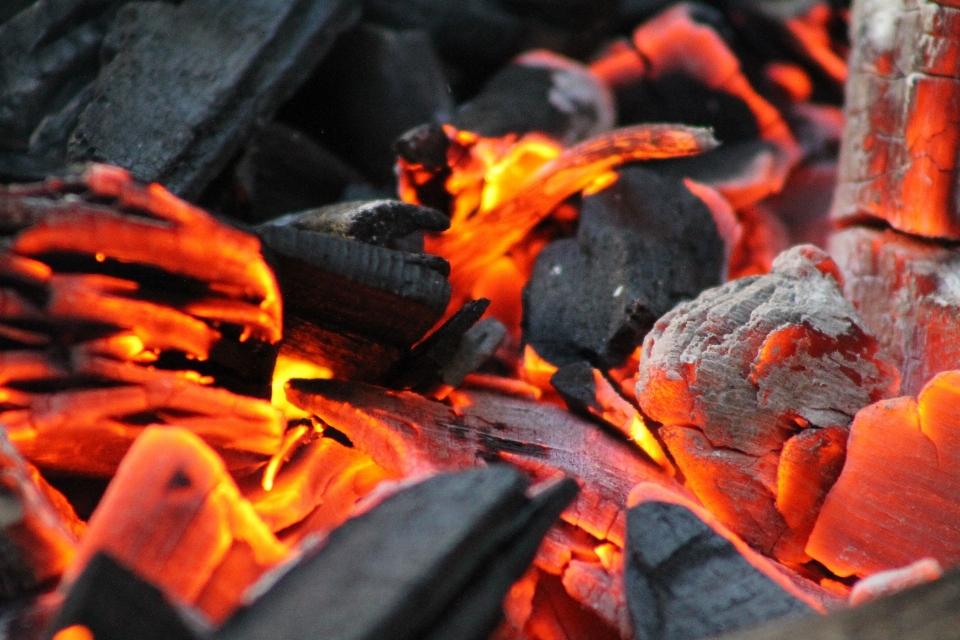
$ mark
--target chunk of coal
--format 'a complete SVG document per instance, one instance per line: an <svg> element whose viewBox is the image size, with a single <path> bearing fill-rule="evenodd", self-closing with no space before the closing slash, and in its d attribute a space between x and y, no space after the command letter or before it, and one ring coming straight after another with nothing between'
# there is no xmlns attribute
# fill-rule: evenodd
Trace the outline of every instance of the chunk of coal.
<svg viewBox="0 0 960 640"><path fill-rule="evenodd" d="M459 107L451 122L456 128L489 137L538 132L555 138L566 145L571 145L608 130L614 125L616 117L612 93L586 66L559 55L544 51L537 51L520 56L493 77L478 95Z"/></svg>
<svg viewBox="0 0 960 640"><path fill-rule="evenodd" d="M580 414L593 415L597 412L602 412L602 408L598 403L596 397L596 383L594 375L595 370L588 362L578 362L561 367L550 377L550 384L560 395L571 409Z"/></svg>
<svg viewBox="0 0 960 640"><path fill-rule="evenodd" d="M374 201L345 202L329 205L321 208L290 214L270 223L276 225L288 225L294 228L337 236L383 247L396 248L396 241L418 231L444 231L450 227L449 219L442 213L434 209L410 204L397 200L372 200Z"/></svg>
<svg viewBox="0 0 960 640"><path fill-rule="evenodd" d="M260 127L246 145L238 160L210 185L200 198L200 203L209 208L251 223L260 223L288 213L331 204L340 200L349 184L364 182L360 173L302 131L278 122L270 122Z"/></svg>
<svg viewBox="0 0 960 640"><path fill-rule="evenodd" d="M0 183L25 183L42 181L52 176L68 174L68 167L61 162L27 153L0 151Z"/></svg>
<svg viewBox="0 0 960 640"><path fill-rule="evenodd" d="M200 636L193 632L180 614L166 599L160 589L138 576L105 553L98 553L93 556L80 576L73 584L62 606L45 631L43 638L49 640L59 631L81 624L98 640L126 640L133 638L148 640L193 640Z"/></svg>
<svg viewBox="0 0 960 640"><path fill-rule="evenodd" d="M39 0L0 26L0 115L0 146L10 150L27 151L31 134L44 116L57 111L96 76L99 67L98 52L116 9L122 3L117 0Z"/></svg>
<svg viewBox="0 0 960 640"><path fill-rule="evenodd" d="M709 209L678 180L667 179L638 166L621 169L617 183L584 199L577 237L554 242L541 251L523 295L525 340L545 359L559 366L587 359L606 368L620 363L642 340L658 318L682 300L694 297L704 289L719 283L724 266L724 247Z"/></svg>
<svg viewBox="0 0 960 640"><path fill-rule="evenodd" d="M92 82L77 93L70 101L59 110L44 117L37 126L31 135L29 141L29 150L30 154L62 161L66 158L68 139L77 125L80 115L93 97L95 84Z"/></svg>
<svg viewBox="0 0 960 640"><path fill-rule="evenodd" d="M291 568L252 605L238 612L214 637L220 640L279 637L295 640L301 638L485 638L502 618L501 601L512 583L526 570L543 535L575 493L575 483L567 479L529 498L526 492L527 482L520 473L503 465L434 477L392 496L365 514L348 521L329 536L320 552Z"/></svg>
<svg viewBox="0 0 960 640"><path fill-rule="evenodd" d="M748 627L776 618L812 613L812 609L751 565L729 541L683 506L664 502L648 501L631 508L627 515L627 557L624 572L628 606L634 623L635 640L691 640Z"/></svg>
<svg viewBox="0 0 960 640"><path fill-rule="evenodd" d="M330 47L336 35L358 19L359 1L347 0L246 0L224 4L215 0L187 0L178 6L165 6L137 15L128 40L98 75L94 99L83 113L69 143L68 156L71 160L94 159L125 167L144 180L160 182L182 197L195 197L222 169L252 131L256 122L270 116L295 90Z"/></svg>
<svg viewBox="0 0 960 640"><path fill-rule="evenodd" d="M898 393L900 375L851 304L841 295L837 265L821 250L804 244L777 257L770 275L743 278L704 292L695 300L677 306L660 319L644 341L636 393L644 414L664 425L660 432L693 491L722 521L757 549L784 559L803 560L803 529L811 527L819 504L808 505L807 514L798 521L784 522L796 491L805 492L818 485L821 497L835 478L836 460L810 465L805 451L821 440L797 442L796 468L808 472L785 474L780 452L792 438L800 438L804 429L845 429L860 407ZM825 435L821 444L826 447L834 439Z"/></svg>
<svg viewBox="0 0 960 640"><path fill-rule="evenodd" d="M285 304L284 317L286 339L281 347L281 354L306 358L332 368L340 376L376 382L441 318L449 301L451 288L447 280L448 266L444 260L430 255L403 252L353 240L301 229L285 224L267 224L257 229L265 246L276 255L276 273Z"/></svg>
<svg viewBox="0 0 960 640"><path fill-rule="evenodd" d="M329 55L280 113L278 118L294 124L308 132L376 183L393 183L395 157L391 146L398 137L411 128L426 122L443 122L449 119L454 107L446 79L428 34L420 30L397 30L370 24L362 24L339 39Z"/></svg>

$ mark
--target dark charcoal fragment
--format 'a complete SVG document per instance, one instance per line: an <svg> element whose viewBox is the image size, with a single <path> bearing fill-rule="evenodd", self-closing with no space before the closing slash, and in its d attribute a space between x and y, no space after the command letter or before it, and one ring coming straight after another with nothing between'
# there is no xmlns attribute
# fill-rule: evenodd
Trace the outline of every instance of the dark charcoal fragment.
<svg viewBox="0 0 960 640"><path fill-rule="evenodd" d="M65 159L67 154L67 147L70 136L76 127L82 112L93 97L95 84L93 81L77 93L63 108L44 117L30 136L29 145L29 151L32 155L61 160Z"/></svg>
<svg viewBox="0 0 960 640"><path fill-rule="evenodd" d="M93 556L79 577L72 586L61 609L50 623L44 635L45 640L51 639L57 631L75 625L82 625L91 631L97 640L190 640L199 637L193 633L178 613L165 598L160 589L139 577L105 553L100 552Z"/></svg>
<svg viewBox="0 0 960 640"><path fill-rule="evenodd" d="M576 492L575 482L566 479L529 498L524 477L510 467L497 466L434 477L391 497L369 512L351 520L332 533L319 553L299 563L281 578L255 603L237 613L214 637L218 640L278 637L294 640L320 637L332 639L486 638L502 617L501 602L510 586L530 564L540 540Z"/></svg>
<svg viewBox="0 0 960 640"><path fill-rule="evenodd" d="M94 99L81 116L68 148L71 160L94 159L125 167L144 180L161 182L177 195L195 198L215 175L220 172L251 132L257 120L268 117L290 95L330 47L336 35L359 17L359 1L351 0L247 0L225 3L215 0L187 0L178 6L159 6L137 14L117 55L99 72Z"/></svg>
<svg viewBox="0 0 960 640"><path fill-rule="evenodd" d="M396 159L391 145L398 137L411 128L426 122L442 122L448 120L454 107L448 85L428 34L417 30L398 31L369 24L363 24L341 38L312 76L278 116L315 135L321 142L377 183L388 183L394 180L393 167Z"/></svg>
<svg viewBox="0 0 960 640"><path fill-rule="evenodd" d="M623 168L616 184L584 199L577 238L556 241L541 251L523 295L525 340L545 359L560 366L587 359L604 368L618 364L638 345L657 319L681 300L692 298L708 287L719 284L723 266L724 247L709 209L678 180L665 178L640 167Z"/></svg>
<svg viewBox="0 0 960 640"><path fill-rule="evenodd" d="M691 640L743 628L778 617L811 613L811 609L752 566L728 540L715 532L688 509L680 505L651 501L642 503L628 511L626 559L624 577L628 604L635 629L635 640Z"/></svg>
<svg viewBox="0 0 960 640"><path fill-rule="evenodd" d="M563 399L571 410L581 415L591 415L595 412L602 412L602 408L599 404L596 397L596 381L594 375L595 369L587 362L580 361L561 367L550 378L551 385Z"/></svg>

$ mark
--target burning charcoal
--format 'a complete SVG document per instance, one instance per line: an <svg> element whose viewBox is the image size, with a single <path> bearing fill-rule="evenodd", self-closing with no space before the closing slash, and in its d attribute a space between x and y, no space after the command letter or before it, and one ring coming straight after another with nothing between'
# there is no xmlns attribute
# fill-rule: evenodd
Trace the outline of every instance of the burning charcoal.
<svg viewBox="0 0 960 640"><path fill-rule="evenodd" d="M560 395L571 410L577 413L598 418L637 443L646 454L661 467L672 469L659 443L649 431L638 411L616 391L611 383L601 372L584 361L561 367L550 379L550 384Z"/></svg>
<svg viewBox="0 0 960 640"><path fill-rule="evenodd" d="M793 640L801 638L808 640L899 640L906 637L916 640L946 640L955 636L960 620L957 604L960 600L960 573L954 572L943 578L849 610L840 611L827 616L813 616L782 622L772 622L750 630L721 636L716 640Z"/></svg>
<svg viewBox="0 0 960 640"><path fill-rule="evenodd" d="M956 470L960 455L960 446L956 439L958 424L955 410L960 397L960 371L939 373L925 386L916 399L905 397L879 402L861 410L853 421L846 460L841 475L825 500L807 547L808 553L838 575L866 575L879 571L898 568L924 557L932 557L946 567L960 564L960 535L954 525L960 511Z"/></svg>
<svg viewBox="0 0 960 640"><path fill-rule="evenodd" d="M395 180L393 142L406 131L425 122L443 122L449 119L454 106L449 91L448 84L428 34L421 30L397 30L365 23L342 36L311 77L280 113L280 117L315 135L322 143L378 184L390 184Z"/></svg>
<svg viewBox="0 0 960 640"><path fill-rule="evenodd" d="M903 590L942 578L944 573L943 569L937 561L932 558L923 558L904 567L876 573L858 581L851 590L849 600L850 606L856 607L875 599L892 595Z"/></svg>
<svg viewBox="0 0 960 640"><path fill-rule="evenodd" d="M516 471L500 466L430 478L389 498L365 514L350 520L331 534L320 551L287 571L256 603L240 611L214 636L219 640L281 636L292 639L322 637L381 638L486 638L501 618L501 601L512 583L525 571L543 535L575 492L575 484L568 480L526 491L527 482Z"/></svg>
<svg viewBox="0 0 960 640"><path fill-rule="evenodd" d="M142 179L161 182L176 194L194 198L222 169L250 133L258 119L267 118L288 97L330 47L335 36L358 18L359 2L339 0L247 0L225 4L212 0L187 0L179 5L160 5L147 12L138 12L121 49L99 73L94 99L81 116L68 148L71 160L95 159L123 166Z"/></svg>
<svg viewBox="0 0 960 640"><path fill-rule="evenodd" d="M819 501L833 482L843 456L843 434L853 415L865 405L898 393L899 375L850 303L841 296L837 265L819 249L802 245L780 255L768 276L743 278L703 293L694 301L681 304L660 319L644 341L636 393L644 414L664 425L659 432L692 490L724 523L758 550L785 559L804 560L803 541L813 523Z"/></svg>
<svg viewBox="0 0 960 640"><path fill-rule="evenodd" d="M606 368L620 364L641 342L656 320L680 301L695 297L705 288L719 284L724 267L724 248L709 209L678 180L668 180L639 167L623 168L615 184L584 199L577 238L553 242L539 254L531 278L523 293L525 340L545 359L560 366L587 357Z"/></svg>
<svg viewBox="0 0 960 640"><path fill-rule="evenodd" d="M532 132L544 134L567 146L574 144L607 131L614 125L616 115L611 92L586 66L548 51L540 50L521 55L500 71L489 81L480 94L458 108L450 123L458 129L472 132L484 137L499 137L511 134L521 135Z"/></svg>
<svg viewBox="0 0 960 640"><path fill-rule="evenodd" d="M329 367L339 377L378 381L442 316L450 297L446 262L434 256L402 252L327 234L297 228L295 224L261 225L259 232L265 243L276 255L278 279L286 302L286 339L281 349L281 354L308 360Z"/></svg>
<svg viewBox="0 0 960 640"><path fill-rule="evenodd" d="M248 222L259 223L287 213L330 204L339 201L349 184L363 182L362 175L301 131L277 122L272 122L259 127L245 147L239 159L203 193L200 199L202 204Z"/></svg>
<svg viewBox="0 0 960 640"><path fill-rule="evenodd" d="M813 612L810 607L752 565L731 542L683 505L646 499L628 511L625 580L627 599L635 629L634 636L637 640L691 640L748 627L767 620Z"/></svg>
<svg viewBox="0 0 960 640"><path fill-rule="evenodd" d="M4 433L0 433L0 529L0 601L7 602L55 582L67 567L74 555L78 535L82 532L83 526L65 499L46 483L32 467L28 465L10 443Z"/></svg>
<svg viewBox="0 0 960 640"><path fill-rule="evenodd" d="M71 587L62 606L47 628L44 638L75 638L94 637L98 640L127 640L133 638L145 640L194 640L197 636L158 588L115 560L109 554L98 552L92 557L83 571ZM77 630L75 635L69 635L69 630Z"/></svg>
<svg viewBox="0 0 960 640"><path fill-rule="evenodd" d="M878 3L861 0L854 3L851 34L853 39L846 107L846 123L840 158L839 183L831 215L839 221L855 221L868 216L883 219L899 230L924 236L960 238L960 221L954 191L957 180L957 148L960 143L960 130L954 124L960 116L960 67L957 63L957 39L960 34L960 9L941 2L923 1L916 6L897 3Z"/></svg>
<svg viewBox="0 0 960 640"><path fill-rule="evenodd" d="M449 228L449 219L440 212L430 208L410 204L395 200L372 200L374 201L345 202L303 212L293 213L273 221L270 225L279 225L336 236L382 247L398 249L397 242L418 231L443 231Z"/></svg>
<svg viewBox="0 0 960 640"><path fill-rule="evenodd" d="M280 543L258 516L249 502L242 497L220 458L196 436L185 429L149 427L139 436L120 465L91 519L74 561L64 579L67 584L72 583L97 552L105 552L143 578L159 587L172 599L193 605L214 621L221 621L239 605L243 591L267 569L281 561L287 554L287 547Z"/></svg>
<svg viewBox="0 0 960 640"><path fill-rule="evenodd" d="M846 295L855 305L874 334L890 355L901 366L903 376L902 393L914 396L939 372L960 368L960 343L956 338L960 330L960 301L954 283L960 263L960 253L954 248L935 245L891 230L881 231L862 228L853 228L833 234L830 239L831 252L844 274Z"/></svg>
<svg viewBox="0 0 960 640"><path fill-rule="evenodd" d="M24 455L45 469L109 476L145 424L175 422L192 428L220 449L232 470L248 469L266 461L281 441L283 416L265 401L209 386L214 380L237 389L266 392L282 325L279 292L256 238L222 225L203 211L173 197L158 185L138 185L123 170L93 164L80 175L51 179L41 185L23 185L0 190L0 221L10 238L0 266L7 301L0 327L0 368L6 401L1 415L10 438Z"/></svg>
<svg viewBox="0 0 960 640"><path fill-rule="evenodd" d="M97 72L99 48L119 3L115 0L40 0L0 26L0 75L5 79L0 91L0 146L9 149L27 151L31 133L45 115L57 111L94 78Z"/></svg>

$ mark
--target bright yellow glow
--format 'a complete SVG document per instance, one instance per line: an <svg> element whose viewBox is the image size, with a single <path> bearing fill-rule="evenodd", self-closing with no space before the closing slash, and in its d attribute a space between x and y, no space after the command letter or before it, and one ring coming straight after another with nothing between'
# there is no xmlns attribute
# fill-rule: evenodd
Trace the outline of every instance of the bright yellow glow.
<svg viewBox="0 0 960 640"><path fill-rule="evenodd" d="M628 427L630 436L659 466L665 470L672 470L672 466L669 462L659 443L650 431L639 414L634 414Z"/></svg>
<svg viewBox="0 0 960 640"><path fill-rule="evenodd" d="M280 355L277 360L273 376L271 402L273 406L282 411L287 420L309 417L310 414L296 407L287 401L285 393L285 385L288 380L298 378L315 379L319 378L328 379L333 377L333 372L328 368L306 361Z"/></svg>

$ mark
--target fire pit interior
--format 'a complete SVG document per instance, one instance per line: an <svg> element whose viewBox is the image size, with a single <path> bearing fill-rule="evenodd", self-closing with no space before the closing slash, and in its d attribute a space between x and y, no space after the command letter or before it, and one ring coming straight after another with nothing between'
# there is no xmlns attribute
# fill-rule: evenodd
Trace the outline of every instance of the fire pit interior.
<svg viewBox="0 0 960 640"><path fill-rule="evenodd" d="M704 3L642 0L7 0L0 13L0 636L17 640L293 640L300 639L693 640L700 638L955 638L960 623L960 395L960 4L946 0L716 0Z"/></svg>

